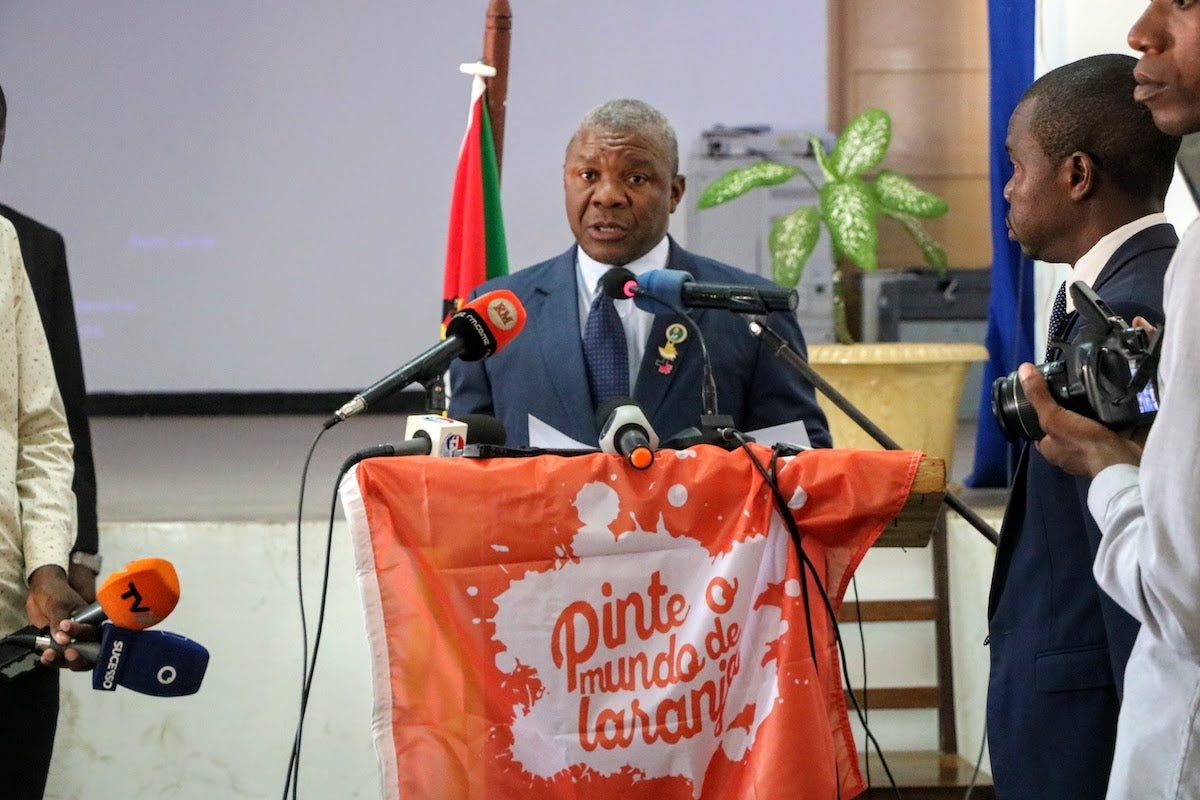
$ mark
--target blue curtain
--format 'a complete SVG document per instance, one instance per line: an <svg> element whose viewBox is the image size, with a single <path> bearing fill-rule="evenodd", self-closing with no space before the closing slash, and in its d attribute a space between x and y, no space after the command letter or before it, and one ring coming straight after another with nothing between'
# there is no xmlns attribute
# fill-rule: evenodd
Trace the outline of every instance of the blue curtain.
<svg viewBox="0 0 1200 800"><path fill-rule="evenodd" d="M1020 446L1005 441L993 417L990 399L992 382L1016 369L1024 361L1034 361L1033 267L1029 259L1023 257L1016 243L1008 240L1005 219L1007 208L1002 191L1012 172L1004 145L1009 118L1025 89L1033 82L1036 0L989 0L990 100L990 175L993 257L987 338L988 362L984 365L983 388L977 424L974 468L966 483L975 487L1008 487Z"/></svg>

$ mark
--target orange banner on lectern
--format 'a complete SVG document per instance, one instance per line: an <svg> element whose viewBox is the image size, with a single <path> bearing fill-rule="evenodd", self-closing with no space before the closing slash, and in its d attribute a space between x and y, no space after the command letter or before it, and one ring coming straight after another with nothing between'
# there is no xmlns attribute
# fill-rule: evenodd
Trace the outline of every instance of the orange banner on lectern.
<svg viewBox="0 0 1200 800"><path fill-rule="evenodd" d="M420 457L367 460L342 485L342 501L352 534L366 611L375 687L374 730L386 797L419 800L571 799L850 798L864 789L846 711L834 630L821 590L836 613L848 581L867 549L902 508L921 456L911 452L824 450L776 460L777 483L801 534L805 559L799 559L765 481L745 452L704 447L659 453L650 470L636 471L612 455L474 460ZM754 445L759 461L771 469L771 450Z"/></svg>

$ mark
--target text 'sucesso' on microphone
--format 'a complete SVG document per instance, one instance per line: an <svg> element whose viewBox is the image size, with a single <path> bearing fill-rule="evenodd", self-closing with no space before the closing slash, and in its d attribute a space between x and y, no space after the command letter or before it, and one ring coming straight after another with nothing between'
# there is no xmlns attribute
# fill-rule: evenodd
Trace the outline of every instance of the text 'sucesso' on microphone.
<svg viewBox="0 0 1200 800"><path fill-rule="evenodd" d="M342 406L323 424L326 429L349 417L366 410L371 404L413 383L441 373L456 358L472 361L488 357L499 351L522 330L525 320L525 311L517 297L509 290L495 290L474 298L447 320L445 338L441 342L364 390Z"/></svg>
<svg viewBox="0 0 1200 800"><path fill-rule="evenodd" d="M655 450L659 444L659 437L651 426L640 406L629 397L614 397L603 403L597 411L597 424L600 428L599 447L602 452L623 455L630 465L639 470L645 469L653 464Z"/></svg>
<svg viewBox="0 0 1200 800"><path fill-rule="evenodd" d="M160 558L142 558L128 563L125 567L108 575L96 591L97 601L72 615L71 620L78 623L95 625L107 619L124 628L141 630L155 625L172 612L181 596L178 576L171 562Z"/></svg>
<svg viewBox="0 0 1200 800"><path fill-rule="evenodd" d="M209 661L209 652L205 647L181 635L160 630L146 631L127 629L114 625L105 625L92 672L93 689L113 692L118 685L140 693L164 697L189 695L198 691Z"/></svg>

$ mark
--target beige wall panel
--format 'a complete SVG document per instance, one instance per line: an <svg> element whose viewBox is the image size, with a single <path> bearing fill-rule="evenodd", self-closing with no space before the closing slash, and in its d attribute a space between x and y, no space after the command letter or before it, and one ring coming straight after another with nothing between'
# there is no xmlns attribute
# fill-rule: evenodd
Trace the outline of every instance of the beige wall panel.
<svg viewBox="0 0 1200 800"><path fill-rule="evenodd" d="M893 140L884 166L911 175L920 186L947 198L951 210L941 219L927 221L927 228L945 248L951 266L957 268L988 267L992 258L989 209L987 10L983 0L829 0L830 127L838 132L853 115L872 105L887 110L893 118ZM886 268L905 268L923 264L922 254L898 225L889 220L881 223L880 265Z"/></svg>
<svg viewBox="0 0 1200 800"><path fill-rule="evenodd" d="M990 203L988 193L988 179L985 175L978 177L954 177L923 179L919 182L921 187L945 197L951 208L944 217L924 221L926 228L945 249L951 268L991 267ZM880 222L880 238L879 261L883 268L904 268L925 265L920 251L900 226L893 220L887 219Z"/></svg>
<svg viewBox="0 0 1200 800"><path fill-rule="evenodd" d="M986 174L988 169L988 80L986 72L948 70L921 74L858 72L847 88L848 109L852 115L872 106L882 108L892 116L893 136L887 162L894 168L913 175Z"/></svg>
<svg viewBox="0 0 1200 800"><path fill-rule="evenodd" d="M835 56L858 69L876 69L909 71L952 67L988 69L986 3L981 0L839 0L830 4L830 14L840 13L843 27L842 50Z"/></svg>

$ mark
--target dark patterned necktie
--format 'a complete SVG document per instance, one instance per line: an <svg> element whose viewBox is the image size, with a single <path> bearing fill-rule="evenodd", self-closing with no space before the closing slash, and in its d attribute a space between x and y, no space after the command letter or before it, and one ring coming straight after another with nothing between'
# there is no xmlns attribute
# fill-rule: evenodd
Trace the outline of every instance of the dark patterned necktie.
<svg viewBox="0 0 1200 800"><path fill-rule="evenodd" d="M1060 340L1065 330L1068 317L1066 309L1066 282L1064 281L1060 286L1054 300L1050 316L1046 360L1051 360L1052 353L1059 349L1055 343Z"/></svg>
<svg viewBox="0 0 1200 800"><path fill-rule="evenodd" d="M612 397L629 395L629 361L624 329L611 297L601 291L594 300L586 322L583 347L594 408L599 408L604 401Z"/></svg>

